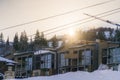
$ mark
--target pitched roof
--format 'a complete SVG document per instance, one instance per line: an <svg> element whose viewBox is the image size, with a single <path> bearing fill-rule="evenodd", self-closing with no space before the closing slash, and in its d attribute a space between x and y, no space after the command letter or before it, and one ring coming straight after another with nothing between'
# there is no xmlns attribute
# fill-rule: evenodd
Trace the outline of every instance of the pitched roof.
<svg viewBox="0 0 120 80"><path fill-rule="evenodd" d="M34 51L34 55L43 54L51 53L55 53L55 52L47 50L39 50L35 52Z"/></svg>
<svg viewBox="0 0 120 80"><path fill-rule="evenodd" d="M0 56L0 61L10 63L18 63L12 60L10 60L6 58Z"/></svg>

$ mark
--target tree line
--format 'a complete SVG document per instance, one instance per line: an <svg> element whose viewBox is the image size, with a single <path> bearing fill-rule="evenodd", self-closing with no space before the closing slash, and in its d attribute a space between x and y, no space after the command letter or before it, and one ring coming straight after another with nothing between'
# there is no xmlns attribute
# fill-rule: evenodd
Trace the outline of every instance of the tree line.
<svg viewBox="0 0 120 80"><path fill-rule="evenodd" d="M48 41L45 37L43 32L41 32L41 33L37 30L33 39L31 38L29 42L28 41L28 37L26 32L25 31L21 32L21 34L19 38L18 33L15 34L13 41L13 50L16 52L20 52L31 51L35 51L40 49L44 49L44 48L48 47ZM97 39L109 41L120 41L120 29L116 30L113 28L99 27L101 28L91 29L87 31L82 31L80 30L76 31L76 38L79 40L86 40L95 41ZM53 48L57 47L57 40L56 35L51 38ZM8 49L10 44L9 43L9 38L8 38L5 44L6 44L6 49ZM0 42L4 42L3 38L3 34L1 32L0 37Z"/></svg>
<svg viewBox="0 0 120 80"><path fill-rule="evenodd" d="M120 39L120 29L117 30L113 28L99 27L99 28L87 30L88 31L82 31L80 30L76 31L76 37L80 40L86 40L95 41L97 39L108 41L115 41L113 42L118 41L119 43Z"/></svg>
<svg viewBox="0 0 120 80"><path fill-rule="evenodd" d="M20 39L18 36L18 33L16 33L14 38L13 45L15 51L20 52L27 51L31 51L38 50L44 48L48 46L47 44L47 40L44 36L43 32L40 33L37 29L34 39L34 41L31 37L30 42L28 42L28 38L26 32L25 31L21 33Z"/></svg>

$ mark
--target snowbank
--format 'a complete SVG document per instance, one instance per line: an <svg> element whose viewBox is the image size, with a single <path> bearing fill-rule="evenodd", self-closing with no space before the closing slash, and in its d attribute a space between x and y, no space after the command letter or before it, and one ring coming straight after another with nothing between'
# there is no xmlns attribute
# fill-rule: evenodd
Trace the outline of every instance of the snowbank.
<svg viewBox="0 0 120 80"><path fill-rule="evenodd" d="M95 71L91 73L87 72L77 71L79 72L71 72L63 74L53 76L43 77L34 77L23 79L22 80L120 80L120 72L118 71L104 70L98 70L100 71ZM22 79L15 79L17 80L21 80Z"/></svg>

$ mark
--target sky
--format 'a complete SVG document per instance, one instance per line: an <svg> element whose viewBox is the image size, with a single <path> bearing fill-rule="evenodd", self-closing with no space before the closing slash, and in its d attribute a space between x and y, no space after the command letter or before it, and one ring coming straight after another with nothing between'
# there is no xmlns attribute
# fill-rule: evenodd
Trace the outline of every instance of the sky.
<svg viewBox="0 0 120 80"><path fill-rule="evenodd" d="M120 8L119 2L120 4L120 0L114 0L111 2L97 6L89 8L82 10L77 11L72 13L47 19L42 21L35 22L30 24L24 25L17 27L9 29L3 30L1 30L2 29L13 26L36 20L44 18L51 16L57 15L63 13L77 9L89 6L95 4L103 2L109 0L0 0L0 29L0 33L2 32L5 40L6 40L8 36L11 42L12 42L16 32L17 34L17 31L20 36L21 32L26 31L26 32L28 36L34 34L35 34L36 30L39 30L40 32L63 25L68 24L75 21L83 19L89 17L85 15L82 13L87 13L93 15L94 15L118 8ZM80 29L87 29L99 27L103 26L104 27L115 27L113 28L117 27L99 20L95 20L87 23L81 24L80 23L83 21L79 22L78 22L79 24L78 25L74 25L75 23L74 24L70 25L73 30ZM68 30L71 28L68 26L69 28L61 30L58 30L65 27L60 27L59 29L47 31L47 32L44 33L49 35L45 35L46 38L48 38L56 34L58 35L62 35L68 33ZM120 23L120 16L119 12L116 12L115 14L105 17L101 18L103 19L112 21L116 23ZM55 32L50 34L49 32L51 32L53 31ZM120 10L116 10L119 11L120 11Z"/></svg>

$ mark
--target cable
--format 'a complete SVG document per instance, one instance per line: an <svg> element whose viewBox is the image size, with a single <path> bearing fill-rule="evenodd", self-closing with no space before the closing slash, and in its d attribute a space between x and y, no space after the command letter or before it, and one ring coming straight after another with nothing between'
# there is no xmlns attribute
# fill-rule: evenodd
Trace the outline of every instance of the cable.
<svg viewBox="0 0 120 80"><path fill-rule="evenodd" d="M59 16L60 16L72 13L78 11L89 8L100 5L105 4L116 0L109 0L107 1L106 1L99 3L88 6L83 8L77 9L63 13L52 16L51 16L44 18L32 21L20 24L13 26L8 27L6 28L0 29L0 31L1 31L13 28L25 25L37 22L45 20Z"/></svg>
<svg viewBox="0 0 120 80"><path fill-rule="evenodd" d="M59 26L58 26L54 28L48 29L41 32L46 32L52 30L65 26L75 23L80 22L78 21L82 21L92 18L90 17L86 18L83 18L85 19L75 21L70 23ZM119 10L120 8L118 8L108 11L95 15L96 16L97 16L110 12L117 10Z"/></svg>
<svg viewBox="0 0 120 80"><path fill-rule="evenodd" d="M61 31L68 28L68 27L66 27L52 32L50 32L44 35L50 35L48 34L54 33L60 31ZM97 19L92 19L81 23L70 26L69 25L69 28L74 26L77 25L83 24L91 21L95 20ZM114 14L115 14L119 12L120 12L120 11L116 11L118 12L111 13L100 17L99 18L108 16Z"/></svg>
<svg viewBox="0 0 120 80"><path fill-rule="evenodd" d="M41 32L46 32L57 29L63 27L76 23L82 21L86 20L91 18L92 17L89 17L79 20L66 24L58 26L54 28L51 28L43 31ZM115 11L120 9L120 8L115 8L117 9L113 9L99 14L94 15L97 16L111 12ZM31 36L35 35L34 33L33 35L29 35ZM29 36L28 35L28 37L29 37Z"/></svg>

